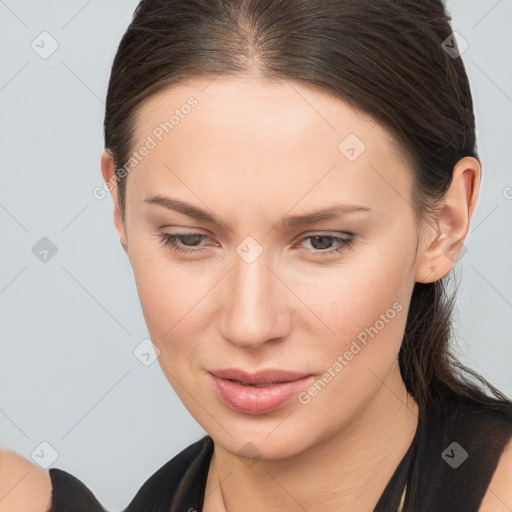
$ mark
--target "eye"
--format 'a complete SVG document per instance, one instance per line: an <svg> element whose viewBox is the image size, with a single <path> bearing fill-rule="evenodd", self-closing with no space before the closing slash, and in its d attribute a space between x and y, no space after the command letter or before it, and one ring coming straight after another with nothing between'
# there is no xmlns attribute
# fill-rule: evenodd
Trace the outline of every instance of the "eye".
<svg viewBox="0 0 512 512"><path fill-rule="evenodd" d="M189 247L195 247L202 239L209 238L205 235L193 233L180 233L176 234L162 233L160 237L160 241L165 245L171 247L174 251L182 253L192 253L202 251L202 249L194 249ZM184 246L179 244L181 243L186 245Z"/></svg>
<svg viewBox="0 0 512 512"><path fill-rule="evenodd" d="M317 256L336 254L350 247L353 242L354 235L350 233L344 233L337 236L318 233L303 238L300 243L309 240L313 249L305 249L310 253ZM193 253L202 252L203 248L193 248L200 247L200 242L209 237L207 235L192 233L178 233L174 234L164 233L159 234L161 243L169 247L174 251L178 253Z"/></svg>
<svg viewBox="0 0 512 512"><path fill-rule="evenodd" d="M339 253L350 247L354 239L354 235L349 233L343 233L342 236L337 236L317 233L303 238L300 243L309 240L313 250L307 248L306 250L314 255L327 255ZM330 248L334 245L334 248Z"/></svg>

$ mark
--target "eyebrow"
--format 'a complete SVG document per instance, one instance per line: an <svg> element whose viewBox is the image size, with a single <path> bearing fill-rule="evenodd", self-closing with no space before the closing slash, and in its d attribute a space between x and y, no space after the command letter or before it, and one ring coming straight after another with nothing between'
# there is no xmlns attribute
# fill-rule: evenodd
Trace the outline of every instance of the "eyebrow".
<svg viewBox="0 0 512 512"><path fill-rule="evenodd" d="M277 229L282 229L311 224L322 221L339 218L349 213L367 211L371 211L371 208L362 205L340 204L336 204L321 210L295 215L284 216L276 225ZM227 226L224 222L216 216L198 207L177 199L156 195L145 199L144 203L159 205L169 210L178 212L200 221L218 225Z"/></svg>

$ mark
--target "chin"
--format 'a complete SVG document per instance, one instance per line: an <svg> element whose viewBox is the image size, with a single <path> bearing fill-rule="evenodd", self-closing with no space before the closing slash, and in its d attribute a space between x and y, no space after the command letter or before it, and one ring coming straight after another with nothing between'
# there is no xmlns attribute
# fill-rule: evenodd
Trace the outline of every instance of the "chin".
<svg viewBox="0 0 512 512"><path fill-rule="evenodd" d="M310 447L315 443L315 439L308 436L308 432L301 430L299 426L294 431L294 426L290 424L286 429L281 426L276 427L280 421L274 421L270 427L248 429L241 425L239 429L226 425L227 432L222 429L213 431L209 434L215 442L223 449L236 456L247 458L247 464L252 466L259 460L276 460L285 459L299 454Z"/></svg>
<svg viewBox="0 0 512 512"><path fill-rule="evenodd" d="M230 442L228 446L222 446L233 455L247 459L247 465L253 465L259 461L266 460L266 461L281 460L294 456L302 452L307 447L302 447L292 440L283 443L280 439L276 442L270 441L263 436L261 439L249 440L251 439L241 439Z"/></svg>

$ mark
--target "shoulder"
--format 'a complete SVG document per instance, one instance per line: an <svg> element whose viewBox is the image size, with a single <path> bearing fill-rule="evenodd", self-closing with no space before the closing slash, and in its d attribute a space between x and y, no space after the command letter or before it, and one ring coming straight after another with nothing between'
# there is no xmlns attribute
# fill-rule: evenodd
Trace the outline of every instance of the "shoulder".
<svg viewBox="0 0 512 512"><path fill-rule="evenodd" d="M445 463L435 464L428 468L429 491L433 491L438 510L449 501L450 510L468 509L484 512L512 512L512 402L501 400L495 400L491 397L478 397L474 400L463 397L452 397L448 396L448 400L437 403L430 411L429 422L426 426L425 437L426 441L422 453L423 460L429 460L432 447L442 452L441 458ZM454 463L454 450L459 451L459 463L455 465L451 464L448 458Z"/></svg>
<svg viewBox="0 0 512 512"><path fill-rule="evenodd" d="M13 451L0 449L0 512L47 512L51 503L51 497L52 487L50 477L48 472Z"/></svg>
<svg viewBox="0 0 512 512"><path fill-rule="evenodd" d="M209 436L205 436L184 449L162 466L147 479L124 512L130 512L150 509L153 504L170 506L176 496L192 492L196 494L201 492L203 487L200 481L208 464L213 452L213 441Z"/></svg>
<svg viewBox="0 0 512 512"><path fill-rule="evenodd" d="M482 502L479 512L509 512L512 508L512 437L503 451L486 493Z"/></svg>
<svg viewBox="0 0 512 512"><path fill-rule="evenodd" d="M479 460L481 464L479 472L486 472L485 467L493 467L480 507L478 512L510 512L512 508L512 404L498 408L493 402L486 404L479 404L466 407L466 411L471 411L464 415L464 421L473 425L475 432L475 442L484 452Z"/></svg>
<svg viewBox="0 0 512 512"><path fill-rule="evenodd" d="M436 422L444 428L448 428L468 441L474 441L472 449L488 447L492 452L501 454L505 446L510 440L512 436L512 401L504 402L483 395L480 400L469 399L465 397L450 398L441 406L445 408L441 414L442 418ZM485 436L481 435L485 432Z"/></svg>

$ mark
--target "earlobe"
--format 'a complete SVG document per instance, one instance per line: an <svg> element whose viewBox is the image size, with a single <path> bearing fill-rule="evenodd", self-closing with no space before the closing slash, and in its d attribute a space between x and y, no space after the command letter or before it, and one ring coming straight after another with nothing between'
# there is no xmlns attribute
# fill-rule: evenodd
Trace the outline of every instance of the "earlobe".
<svg viewBox="0 0 512 512"><path fill-rule="evenodd" d="M454 168L451 183L444 197L436 217L436 222L432 237L427 242L421 252L416 274L416 281L424 283L433 282L445 276L452 268L457 258L463 257L467 250L464 244L469 228L471 218L477 202L481 173L481 167L479 161L473 157L465 157L458 161Z"/></svg>
<svg viewBox="0 0 512 512"><path fill-rule="evenodd" d="M105 148L102 153L101 158L101 170L103 178L105 182L105 186L109 190L112 200L114 206L113 211L114 224L124 251L128 253L125 225L119 203L117 183L114 167L113 158L110 152Z"/></svg>

